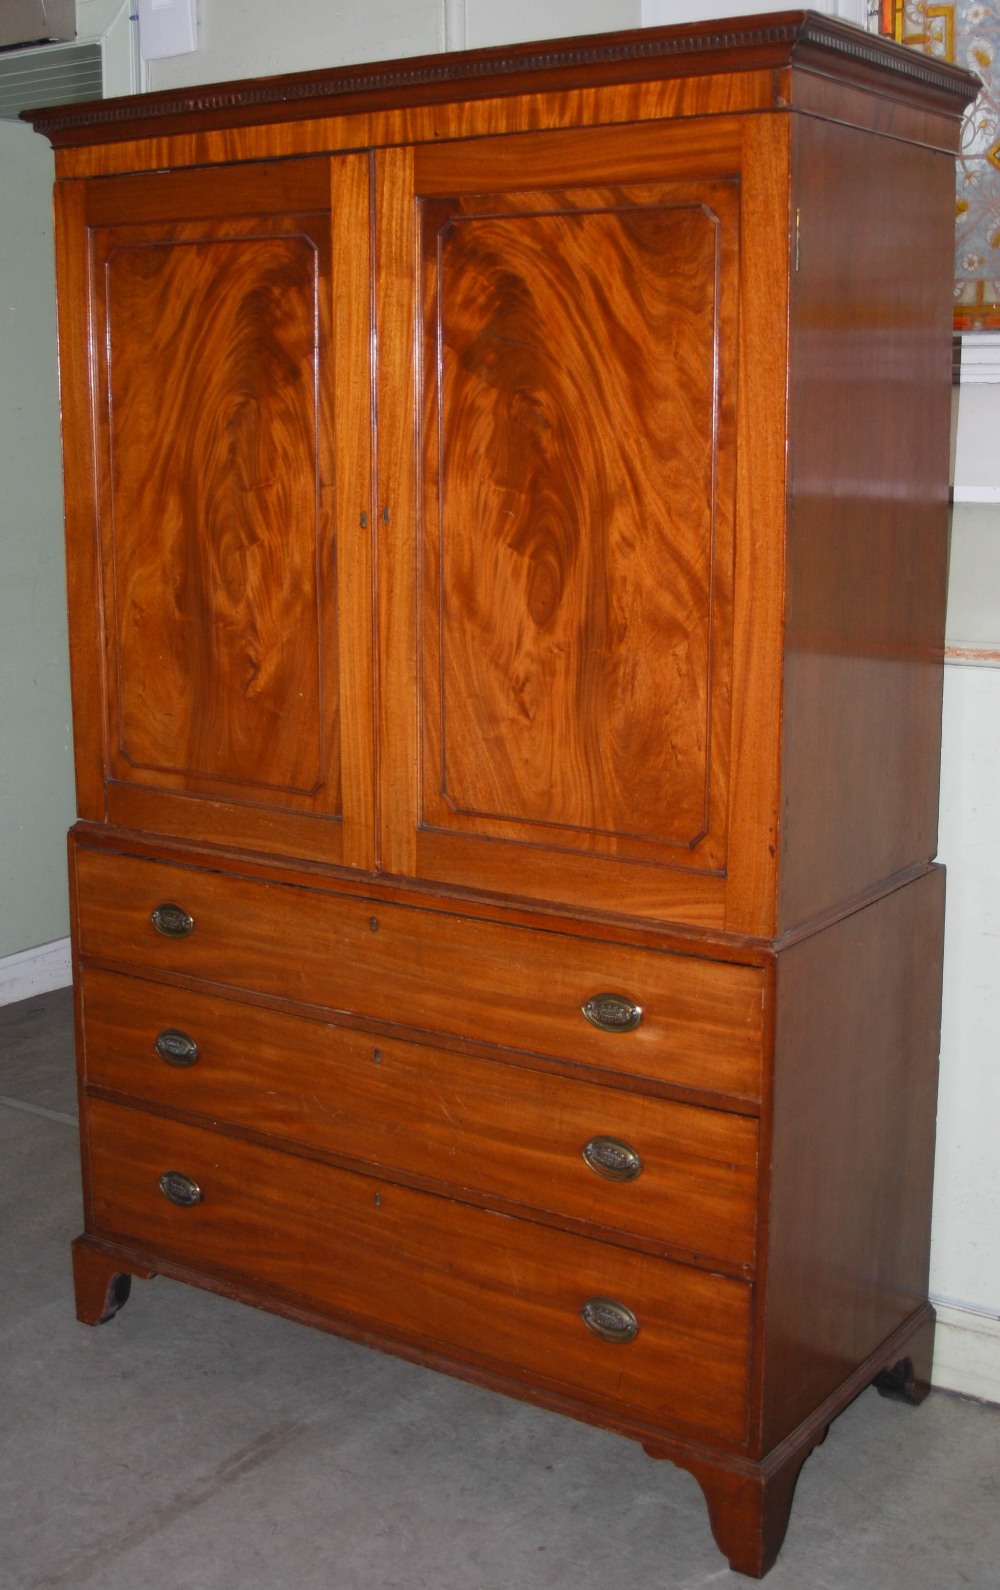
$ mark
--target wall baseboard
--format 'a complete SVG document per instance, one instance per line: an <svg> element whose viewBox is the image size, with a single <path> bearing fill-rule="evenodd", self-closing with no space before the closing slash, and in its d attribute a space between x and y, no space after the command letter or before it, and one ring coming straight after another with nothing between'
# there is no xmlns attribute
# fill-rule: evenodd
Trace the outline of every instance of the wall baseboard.
<svg viewBox="0 0 1000 1590"><path fill-rule="evenodd" d="M937 1320L932 1378L934 1386L1000 1405L1000 1317L935 1301Z"/></svg>
<svg viewBox="0 0 1000 1590"><path fill-rule="evenodd" d="M70 941L68 937L57 941L0 958L0 1007L32 996L70 985L72 979Z"/></svg>

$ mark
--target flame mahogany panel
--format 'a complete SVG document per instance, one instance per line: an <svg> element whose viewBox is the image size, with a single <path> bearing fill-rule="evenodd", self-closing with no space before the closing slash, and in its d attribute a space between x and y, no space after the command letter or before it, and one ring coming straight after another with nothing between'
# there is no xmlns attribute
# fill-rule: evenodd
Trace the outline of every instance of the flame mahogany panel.
<svg viewBox="0 0 1000 1590"><path fill-rule="evenodd" d="M422 208L424 333L423 773L421 799L423 826L562 850L717 868L725 862L731 569L730 448L720 458L719 437L732 425L731 271L735 269L736 185L678 183L628 188L517 192L426 200Z"/></svg>
<svg viewBox="0 0 1000 1590"><path fill-rule="evenodd" d="M414 909L371 897L350 898L333 888L305 888L244 877L231 868L217 871L106 854L80 846L73 851L80 898L78 952L87 960L194 979L404 1025L418 1033L448 1033L592 1066L617 1079L635 1077L738 1105L760 1099L765 987L760 967L645 949L463 916L440 900L434 909ZM641 1022L634 1030L601 1031L583 1016L581 1007L592 995L617 989L644 1009ZM150 912L163 901L174 902L193 917L196 927L183 938L168 938L154 929Z"/></svg>
<svg viewBox="0 0 1000 1590"><path fill-rule="evenodd" d="M158 773L196 787L222 780L311 795L321 783L325 746L320 710L317 317L324 237L309 235L305 219L287 221L267 237L256 220L216 236L202 224L97 236L95 250L103 266L117 647L114 769L119 778Z"/></svg>
<svg viewBox="0 0 1000 1590"><path fill-rule="evenodd" d="M342 603L338 589L338 541L360 523L367 503L337 504L334 459L338 441L352 458L369 444L360 408L332 378L337 312L359 324L351 336L363 341L363 324L352 303L339 307L333 256L336 227L358 230L361 257L367 242L367 180L361 213L331 215L331 162L306 161L254 171L194 172L112 182L89 202L90 315L95 332L92 370L103 603L106 623L105 703L108 816L131 826L169 832L203 831L221 841L283 847L267 825L268 810L295 830L284 838L302 853L342 860ZM338 213L358 199L347 172L333 194ZM349 636L349 651L362 660L370 651L370 615L367 637ZM358 436L348 435L339 411L349 409ZM326 820L311 837L302 822Z"/></svg>

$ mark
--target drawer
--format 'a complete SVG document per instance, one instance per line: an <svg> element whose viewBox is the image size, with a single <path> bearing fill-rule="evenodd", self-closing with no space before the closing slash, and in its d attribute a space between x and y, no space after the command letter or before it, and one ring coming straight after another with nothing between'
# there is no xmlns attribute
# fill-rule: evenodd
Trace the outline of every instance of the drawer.
<svg viewBox="0 0 1000 1590"><path fill-rule="evenodd" d="M93 1216L99 1231L208 1274L233 1278L424 1349L581 1397L590 1403L739 1442L745 1438L751 1290L746 1283L231 1139L110 1103L93 1100L88 1112ZM631 1311L639 1328L631 1342L603 1340L586 1327L580 1309L596 1299L610 1299ZM159 1189L164 1172L181 1172L199 1186L203 1200L194 1207L175 1207Z"/></svg>
<svg viewBox="0 0 1000 1590"><path fill-rule="evenodd" d="M88 968L82 980L87 1081L176 1110L201 1114L338 1154L656 1240L693 1256L748 1265L754 1249L757 1124L752 1118L629 1092L410 1042L381 1038L181 988ZM162 1032L184 1033L196 1045L197 1057L190 1065L162 1059L155 1046ZM624 1181L616 1142L635 1150L641 1169L629 1160Z"/></svg>
<svg viewBox="0 0 1000 1590"><path fill-rule="evenodd" d="M760 969L484 921L437 909L420 909L82 849L77 852L80 951L88 959L178 974L437 1033L531 1051L696 1089L754 1100L760 1097L763 976ZM581 1014L584 1003L604 991L626 996L644 1009L633 1031L601 1031ZM162 903L179 905L195 923L187 937L167 938L152 925L151 912Z"/></svg>

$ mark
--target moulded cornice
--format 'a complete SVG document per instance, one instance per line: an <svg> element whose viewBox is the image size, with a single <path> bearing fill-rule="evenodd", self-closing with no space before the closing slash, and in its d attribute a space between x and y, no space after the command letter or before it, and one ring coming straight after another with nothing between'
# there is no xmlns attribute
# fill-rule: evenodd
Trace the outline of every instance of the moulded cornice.
<svg viewBox="0 0 1000 1590"><path fill-rule="evenodd" d="M721 22L587 36L249 80L24 112L23 116L57 146L151 135L180 118L219 125L240 125L281 115L296 118L401 107L452 98L458 89L464 97L500 96L582 85L689 75L711 69L737 71L799 64L847 77L874 69L895 79L899 89L923 90L950 101L956 115L979 89L975 75L823 14L796 11Z"/></svg>

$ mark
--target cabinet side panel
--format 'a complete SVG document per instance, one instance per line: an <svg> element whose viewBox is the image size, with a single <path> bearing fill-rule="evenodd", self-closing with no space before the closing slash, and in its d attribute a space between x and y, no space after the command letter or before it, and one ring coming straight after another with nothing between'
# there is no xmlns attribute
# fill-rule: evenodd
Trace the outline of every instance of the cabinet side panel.
<svg viewBox="0 0 1000 1590"><path fill-rule="evenodd" d="M790 927L935 854L946 560L951 341L953 172L950 156L803 118L795 140L799 269L793 277L787 607L779 928Z"/></svg>
<svg viewBox="0 0 1000 1590"><path fill-rule="evenodd" d="M940 1016L944 872L936 867L921 878L780 954L777 961L774 1084L770 1147L771 1183L764 1313L763 1451L769 1450L838 1387L926 1298Z"/></svg>

